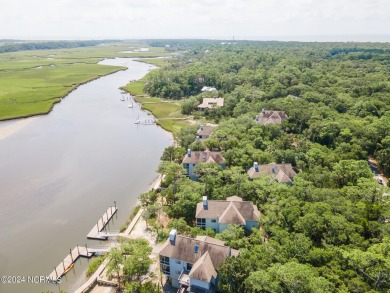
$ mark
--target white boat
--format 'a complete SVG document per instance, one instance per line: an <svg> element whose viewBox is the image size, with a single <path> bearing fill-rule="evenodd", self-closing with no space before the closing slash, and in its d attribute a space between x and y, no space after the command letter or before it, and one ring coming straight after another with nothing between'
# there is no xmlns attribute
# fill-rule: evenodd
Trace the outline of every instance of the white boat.
<svg viewBox="0 0 390 293"><path fill-rule="evenodd" d="M122 97L120 99L121 101L125 101L125 99L122 94Z"/></svg>
<svg viewBox="0 0 390 293"><path fill-rule="evenodd" d="M133 108L133 103L129 104L128 105L129 108Z"/></svg>
<svg viewBox="0 0 390 293"><path fill-rule="evenodd" d="M136 120L135 123L136 124L140 124L140 120Z"/></svg>

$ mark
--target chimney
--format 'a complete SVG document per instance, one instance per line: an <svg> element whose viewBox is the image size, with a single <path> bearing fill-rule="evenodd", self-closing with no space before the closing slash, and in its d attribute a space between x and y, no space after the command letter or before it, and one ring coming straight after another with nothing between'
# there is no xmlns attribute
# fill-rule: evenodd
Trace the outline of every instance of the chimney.
<svg viewBox="0 0 390 293"><path fill-rule="evenodd" d="M204 209L207 209L208 207L208 203L207 196L203 196L203 205Z"/></svg>
<svg viewBox="0 0 390 293"><path fill-rule="evenodd" d="M256 115L255 117L255 121L259 121L259 115Z"/></svg>
<svg viewBox="0 0 390 293"><path fill-rule="evenodd" d="M188 157L191 157L191 149L188 149L187 152Z"/></svg>
<svg viewBox="0 0 390 293"><path fill-rule="evenodd" d="M264 114L265 113L265 109L263 107L262 109L262 113Z"/></svg>
<svg viewBox="0 0 390 293"><path fill-rule="evenodd" d="M200 140L200 136L197 135L196 137L196 141L199 141Z"/></svg>
<svg viewBox="0 0 390 293"><path fill-rule="evenodd" d="M171 244L174 245L175 245L175 242L177 231L176 229L172 229L169 234L169 239Z"/></svg>
<svg viewBox="0 0 390 293"><path fill-rule="evenodd" d="M254 162L253 167L257 173L258 171L259 173L258 163L256 162Z"/></svg>
<svg viewBox="0 0 390 293"><path fill-rule="evenodd" d="M203 130L204 129L204 125L200 125L200 130Z"/></svg>
<svg viewBox="0 0 390 293"><path fill-rule="evenodd" d="M206 152L203 152L203 160L206 160Z"/></svg>

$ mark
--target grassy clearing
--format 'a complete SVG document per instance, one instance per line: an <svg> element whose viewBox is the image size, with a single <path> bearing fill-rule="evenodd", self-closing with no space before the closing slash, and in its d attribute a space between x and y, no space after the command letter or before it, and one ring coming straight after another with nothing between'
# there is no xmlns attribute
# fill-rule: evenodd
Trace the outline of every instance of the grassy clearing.
<svg viewBox="0 0 390 293"><path fill-rule="evenodd" d="M144 90L145 82L144 80L139 80L128 83L126 86L125 86L121 88L127 91L131 94L136 96L137 95L143 95L145 94Z"/></svg>
<svg viewBox="0 0 390 293"><path fill-rule="evenodd" d="M135 97L134 100L138 103L152 103L150 102L157 103L155 102L159 103L163 101L164 101L166 100L159 98L147 97L143 97L137 96L139 97Z"/></svg>
<svg viewBox="0 0 390 293"><path fill-rule="evenodd" d="M156 123L164 129L174 134L179 132L182 128L189 125L189 124L187 121L183 120L166 120L162 121L159 121Z"/></svg>
<svg viewBox="0 0 390 293"><path fill-rule="evenodd" d="M183 116L180 111L180 105L171 103L163 102L159 103L149 104L143 103L141 108L150 111L155 117L160 118L179 118L183 117Z"/></svg>
<svg viewBox="0 0 390 293"><path fill-rule="evenodd" d="M137 61L154 65L161 68L167 66L169 64L168 61L170 59L166 58L141 58L143 59L138 59Z"/></svg>
<svg viewBox="0 0 390 293"><path fill-rule="evenodd" d="M163 99L159 98L141 97L136 97L135 101L142 104L142 109L149 111L157 118L182 118L186 117L181 113L180 103L172 103L172 101L167 101ZM156 123L166 130L176 134L183 127L188 125L188 122L184 120L161 120Z"/></svg>
<svg viewBox="0 0 390 293"><path fill-rule="evenodd" d="M143 44L125 43L113 43L100 46L67 49L24 51L0 54L0 120L16 118L48 113L52 109L53 105L81 84L102 76L112 73L125 68L121 67L101 65L95 64L99 61L105 58L124 57L120 52L132 48L141 48ZM138 52L131 55L131 57L139 57L154 55L165 55L165 48L151 48L149 52ZM143 94L143 84L141 83L135 86L139 93Z"/></svg>

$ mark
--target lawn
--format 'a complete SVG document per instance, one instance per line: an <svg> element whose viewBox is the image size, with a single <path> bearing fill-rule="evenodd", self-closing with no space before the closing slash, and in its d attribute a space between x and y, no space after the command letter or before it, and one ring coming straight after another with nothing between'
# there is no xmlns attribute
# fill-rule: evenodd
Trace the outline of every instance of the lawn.
<svg viewBox="0 0 390 293"><path fill-rule="evenodd" d="M172 101L166 100L160 98L140 97L135 97L135 101L142 104L142 109L149 111L158 119L167 118L186 118L181 112L181 108L179 103L172 103ZM184 120L160 120L156 123L166 130L176 134L183 127L188 125L188 122Z"/></svg>
<svg viewBox="0 0 390 293"><path fill-rule="evenodd" d="M166 102L160 102L162 103L157 103L149 104L143 103L141 108L150 111L155 116L158 118L182 118L183 116L181 113L180 109L180 105Z"/></svg>
<svg viewBox="0 0 390 293"><path fill-rule="evenodd" d="M189 124L187 121L183 120L166 120L162 121L159 121L156 123L164 129L174 134L178 133L182 128L189 125Z"/></svg>

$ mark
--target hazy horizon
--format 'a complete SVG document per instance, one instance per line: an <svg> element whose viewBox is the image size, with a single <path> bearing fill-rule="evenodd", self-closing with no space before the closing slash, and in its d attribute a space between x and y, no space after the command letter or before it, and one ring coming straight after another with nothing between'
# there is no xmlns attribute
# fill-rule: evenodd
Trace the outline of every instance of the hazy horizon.
<svg viewBox="0 0 390 293"><path fill-rule="evenodd" d="M59 39L63 40L90 39L233 39L268 40L335 40L358 41L363 40L390 41L390 18L387 13L390 9L390 1L384 0L329 0L325 1L307 0L243 0L194 0L187 2L176 0L82 0L60 0L56 1L42 0L19 0L9 1L3 1L0 13L0 27L7 29L0 30L0 39L48 40Z"/></svg>
<svg viewBox="0 0 390 293"><path fill-rule="evenodd" d="M10 42L27 41L66 41L89 40L118 40L123 41L163 39L170 40L199 40L232 41L230 42L239 41L264 41L299 42L384 42L382 43L390 42L390 34L373 34L371 35L312 35L290 36L242 36L244 37L236 36L231 36L230 38L226 36L220 36L200 38L192 37L164 37L164 36L152 38L139 37L139 38L116 38L110 37L106 38L102 37L88 38L34 38L26 39L18 38L5 38L0 40L5 42L10 41Z"/></svg>

